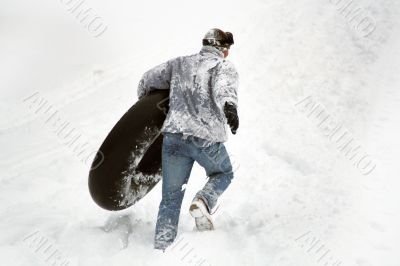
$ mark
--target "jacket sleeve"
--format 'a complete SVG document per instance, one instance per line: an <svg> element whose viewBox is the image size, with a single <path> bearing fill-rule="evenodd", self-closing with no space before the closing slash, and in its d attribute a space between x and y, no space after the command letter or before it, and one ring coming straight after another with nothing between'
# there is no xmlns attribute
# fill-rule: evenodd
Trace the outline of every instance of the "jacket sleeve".
<svg viewBox="0 0 400 266"><path fill-rule="evenodd" d="M225 60L217 66L215 80L213 90L214 99L220 109L223 110L225 102L231 102L236 108L238 105L238 92L239 76L237 71L234 65L229 61Z"/></svg>
<svg viewBox="0 0 400 266"><path fill-rule="evenodd" d="M170 85L172 69L172 64L171 60L170 60L151 69L144 74L141 79L138 86L137 93L138 99L142 98L146 95L152 90L157 89L169 89Z"/></svg>

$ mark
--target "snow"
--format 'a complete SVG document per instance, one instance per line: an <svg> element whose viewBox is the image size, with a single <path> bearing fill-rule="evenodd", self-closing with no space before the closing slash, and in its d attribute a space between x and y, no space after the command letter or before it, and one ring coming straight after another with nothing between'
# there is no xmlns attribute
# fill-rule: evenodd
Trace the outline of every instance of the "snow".
<svg viewBox="0 0 400 266"><path fill-rule="evenodd" d="M400 79L399 28L400 2L392 0L358 0L352 2L352 10L362 9L362 15L372 18L377 28L367 36L355 28L355 21L339 9L345 6L336 1L297 0L265 1L203 1L198 3L176 0L131 2L85 1L85 7L91 7L108 27L104 34L96 38L66 8L65 1L42 1L4 0L0 5L0 111L0 251L1 265L123 265L312 265L399 266L400 258L397 248L400 237L399 176ZM240 126L237 135L231 135L226 145L236 168L234 181L219 202L220 206L215 216L216 231L197 233L188 211L191 198L205 182L205 172L196 164L186 190L176 244L164 253L152 249L156 216L161 196L160 184L135 206L121 212L111 213L97 207L88 193L87 181L90 165L65 143L69 140L56 134L61 122L69 122L90 149L97 149L114 124L136 100L136 88L142 74L151 67L174 57L200 51L201 36L215 26L235 33L235 42L229 57L240 73L239 102ZM310 95L337 123L342 123L351 136L376 163L376 169L365 176L321 130L316 122L295 105ZM37 111L38 103L23 100L36 93L58 112L59 124L46 122L48 115Z"/></svg>

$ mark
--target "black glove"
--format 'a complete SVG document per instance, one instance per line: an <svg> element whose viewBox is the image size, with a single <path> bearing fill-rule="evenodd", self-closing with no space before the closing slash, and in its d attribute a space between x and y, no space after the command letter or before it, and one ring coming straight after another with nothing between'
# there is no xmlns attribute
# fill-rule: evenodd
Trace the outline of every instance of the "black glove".
<svg viewBox="0 0 400 266"><path fill-rule="evenodd" d="M239 126L239 120L236 107L232 104L227 102L225 102L224 108L224 112L227 119L227 122L231 129L232 134L236 134L236 132Z"/></svg>

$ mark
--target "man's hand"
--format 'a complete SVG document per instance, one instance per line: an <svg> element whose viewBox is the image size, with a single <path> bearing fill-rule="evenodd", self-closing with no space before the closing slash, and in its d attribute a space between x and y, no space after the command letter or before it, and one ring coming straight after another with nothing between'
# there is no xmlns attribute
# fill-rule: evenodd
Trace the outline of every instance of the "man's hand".
<svg viewBox="0 0 400 266"><path fill-rule="evenodd" d="M225 101L224 112L227 119L227 122L231 129L232 134L236 134L236 132L239 126L239 120L236 107L233 104L226 102Z"/></svg>

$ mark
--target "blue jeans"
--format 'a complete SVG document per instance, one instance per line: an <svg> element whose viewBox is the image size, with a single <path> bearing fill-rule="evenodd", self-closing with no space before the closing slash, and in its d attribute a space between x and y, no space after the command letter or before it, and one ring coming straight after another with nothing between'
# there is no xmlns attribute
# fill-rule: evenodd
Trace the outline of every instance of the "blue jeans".
<svg viewBox="0 0 400 266"><path fill-rule="evenodd" d="M180 212L185 190L183 187L188 181L194 162L195 160L204 168L209 179L205 186L194 196L204 200L209 210L214 208L218 198L227 188L231 182L233 175L232 167L229 156L223 143L219 142L212 142L193 136L188 136L184 137L181 133L169 133L165 132L163 137L162 156L162 199L159 208L155 233L154 248L165 250L176 238Z"/></svg>

